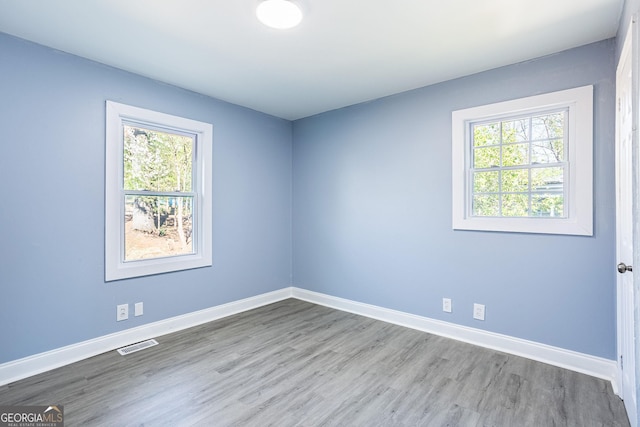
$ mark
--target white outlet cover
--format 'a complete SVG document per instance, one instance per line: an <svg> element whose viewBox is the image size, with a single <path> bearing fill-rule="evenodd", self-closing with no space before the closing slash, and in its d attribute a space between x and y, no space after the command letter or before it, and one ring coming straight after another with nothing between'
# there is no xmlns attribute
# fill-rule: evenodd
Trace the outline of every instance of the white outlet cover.
<svg viewBox="0 0 640 427"><path fill-rule="evenodd" d="M137 303L135 303L134 310L134 316L139 316L143 315L143 303L141 302Z"/></svg>
<svg viewBox="0 0 640 427"><path fill-rule="evenodd" d="M443 298L443 311L446 312L451 313L452 311L452 302L450 298Z"/></svg>
<svg viewBox="0 0 640 427"><path fill-rule="evenodd" d="M480 320L484 321L485 319L485 305L481 304L474 303L473 319Z"/></svg>
<svg viewBox="0 0 640 427"><path fill-rule="evenodd" d="M117 321L121 321L129 319L128 318L128 304L122 304L117 306Z"/></svg>

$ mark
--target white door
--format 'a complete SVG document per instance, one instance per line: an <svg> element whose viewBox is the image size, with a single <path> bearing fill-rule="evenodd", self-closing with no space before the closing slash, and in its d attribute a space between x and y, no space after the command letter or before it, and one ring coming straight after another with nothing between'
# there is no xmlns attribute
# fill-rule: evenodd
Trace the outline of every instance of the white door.
<svg viewBox="0 0 640 427"><path fill-rule="evenodd" d="M634 114L638 114L637 106L634 106L633 85L633 34L635 24L632 24L626 38L617 71L616 81L616 202L617 266L617 312L618 364L621 394L632 427L637 426L635 371L634 306L634 284L631 264L633 260L633 149L634 133L633 124Z"/></svg>

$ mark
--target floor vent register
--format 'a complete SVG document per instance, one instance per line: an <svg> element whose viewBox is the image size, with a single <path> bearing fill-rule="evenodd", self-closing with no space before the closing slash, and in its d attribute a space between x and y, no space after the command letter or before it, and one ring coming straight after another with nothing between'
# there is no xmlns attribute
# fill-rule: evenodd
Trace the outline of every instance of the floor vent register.
<svg viewBox="0 0 640 427"><path fill-rule="evenodd" d="M155 339L152 339L141 342L123 347L117 350L119 354L123 355L123 356L142 350L159 344Z"/></svg>

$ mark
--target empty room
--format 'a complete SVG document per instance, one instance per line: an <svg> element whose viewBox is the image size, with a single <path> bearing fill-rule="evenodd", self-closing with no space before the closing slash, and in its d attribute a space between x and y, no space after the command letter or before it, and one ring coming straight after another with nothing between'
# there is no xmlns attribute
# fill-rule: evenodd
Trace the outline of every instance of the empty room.
<svg viewBox="0 0 640 427"><path fill-rule="evenodd" d="M4 188L0 205L0 426L638 426L638 358L640 257L640 156L637 127L640 119L639 0L507 0L432 2L349 2L333 0L200 0L170 1L0 0L0 179Z"/></svg>

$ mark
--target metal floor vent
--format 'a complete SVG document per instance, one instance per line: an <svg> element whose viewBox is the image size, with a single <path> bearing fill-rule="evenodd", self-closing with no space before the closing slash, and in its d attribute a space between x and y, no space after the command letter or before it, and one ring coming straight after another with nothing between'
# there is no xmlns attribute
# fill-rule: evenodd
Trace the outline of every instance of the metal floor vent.
<svg viewBox="0 0 640 427"><path fill-rule="evenodd" d="M159 344L154 338L149 340L126 346L117 350L119 354L124 356L128 354L136 352Z"/></svg>

